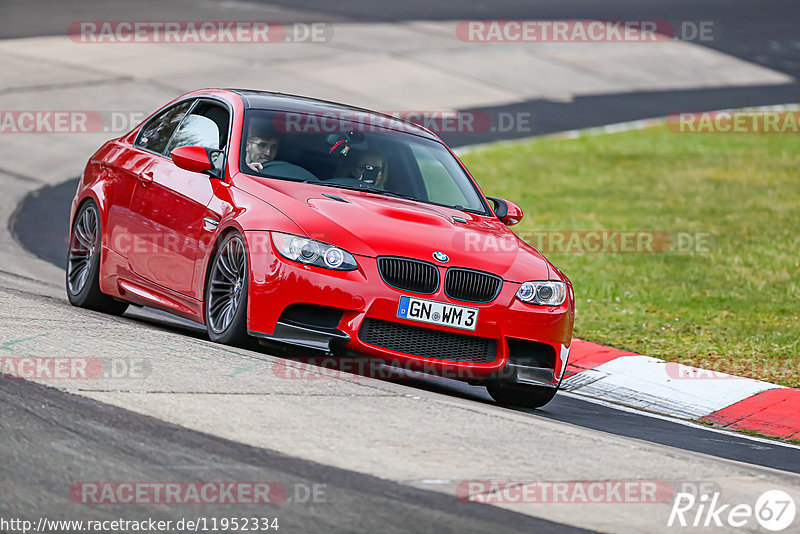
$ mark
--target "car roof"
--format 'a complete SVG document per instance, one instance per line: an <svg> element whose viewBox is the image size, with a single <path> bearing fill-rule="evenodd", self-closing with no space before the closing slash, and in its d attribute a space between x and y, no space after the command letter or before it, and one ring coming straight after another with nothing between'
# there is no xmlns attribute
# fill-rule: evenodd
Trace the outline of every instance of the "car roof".
<svg viewBox="0 0 800 534"><path fill-rule="evenodd" d="M352 112L370 115L382 119L380 122L391 128L392 121L397 124L393 128L439 141L438 137L425 128L393 116L363 108L307 97L277 92L235 89L226 89L242 97L245 109L260 109L313 114Z"/></svg>

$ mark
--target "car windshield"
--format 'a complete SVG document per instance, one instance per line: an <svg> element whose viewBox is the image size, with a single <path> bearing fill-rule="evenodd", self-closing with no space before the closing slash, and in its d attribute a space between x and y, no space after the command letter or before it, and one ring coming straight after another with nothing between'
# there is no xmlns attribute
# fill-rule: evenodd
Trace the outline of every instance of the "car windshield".
<svg viewBox="0 0 800 534"><path fill-rule="evenodd" d="M323 186L363 190L388 196L406 198L487 215L485 204L469 177L442 143L403 130L403 123L386 119L391 128L375 124L377 116L366 114L333 117L334 113L322 115L261 110L248 110L244 122L240 168L245 173L258 176L311 183Z"/></svg>

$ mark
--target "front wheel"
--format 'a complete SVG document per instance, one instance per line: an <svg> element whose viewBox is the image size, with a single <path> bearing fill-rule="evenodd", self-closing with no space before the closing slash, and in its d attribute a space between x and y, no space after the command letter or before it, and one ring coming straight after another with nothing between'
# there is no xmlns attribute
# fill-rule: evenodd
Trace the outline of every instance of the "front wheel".
<svg viewBox="0 0 800 534"><path fill-rule="evenodd" d="M101 223L98 209L94 201L90 200L84 203L76 214L69 240L68 259L66 274L66 290L69 302L75 306L91 309L115 315L121 315L128 307L127 303L117 301L100 291L99 278L101 251Z"/></svg>
<svg viewBox="0 0 800 534"><path fill-rule="evenodd" d="M543 406L550 402L554 397L558 388L554 387L550 387L526 385L496 385L487 385L487 390L493 399L500 405L507 406L529 408L538 408Z"/></svg>
<svg viewBox="0 0 800 534"><path fill-rule="evenodd" d="M249 338L247 334L247 306L249 271L245 244L241 234L231 233L224 237L217 248L217 252L211 262L205 295L205 317L208 334L212 341L229 345L244 346L248 344Z"/></svg>

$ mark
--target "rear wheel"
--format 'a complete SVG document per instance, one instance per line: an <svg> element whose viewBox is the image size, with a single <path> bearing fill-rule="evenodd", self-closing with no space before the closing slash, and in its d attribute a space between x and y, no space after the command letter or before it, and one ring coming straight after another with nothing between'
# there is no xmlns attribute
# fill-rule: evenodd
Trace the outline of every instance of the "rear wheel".
<svg viewBox="0 0 800 534"><path fill-rule="evenodd" d="M82 307L115 315L121 315L128 307L127 303L117 301L100 291L99 282L99 276L101 252L101 225L98 208L94 201L89 200L82 205L75 217L69 241L68 260L66 275L66 290L70 303L75 306Z"/></svg>
<svg viewBox="0 0 800 534"><path fill-rule="evenodd" d="M487 390L493 399L500 405L517 407L534 408L538 408L543 406L550 402L554 397L558 388L554 387L550 387L526 385L496 385L487 385Z"/></svg>
<svg viewBox="0 0 800 534"><path fill-rule="evenodd" d="M241 234L231 233L224 237L217 248L217 252L211 262L205 295L205 315L208 334L211 340L220 343L239 346L249 345L250 340L246 329L248 286L249 274L245 244Z"/></svg>

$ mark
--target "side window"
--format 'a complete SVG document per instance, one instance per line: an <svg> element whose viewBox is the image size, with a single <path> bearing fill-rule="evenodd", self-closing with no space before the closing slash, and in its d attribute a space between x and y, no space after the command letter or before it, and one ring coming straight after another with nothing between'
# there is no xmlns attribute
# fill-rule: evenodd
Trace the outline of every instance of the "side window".
<svg viewBox="0 0 800 534"><path fill-rule="evenodd" d="M143 127L138 136L135 145L159 153L163 154L168 142L179 123L181 122L192 105L193 101L186 101L170 108L155 117Z"/></svg>
<svg viewBox="0 0 800 534"><path fill-rule="evenodd" d="M184 119L169 142L164 154L168 156L176 148L184 146L200 146L215 150L226 150L227 142L229 113L224 107L210 102L201 101ZM218 154L216 163L220 165L222 159Z"/></svg>

